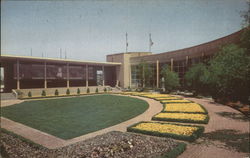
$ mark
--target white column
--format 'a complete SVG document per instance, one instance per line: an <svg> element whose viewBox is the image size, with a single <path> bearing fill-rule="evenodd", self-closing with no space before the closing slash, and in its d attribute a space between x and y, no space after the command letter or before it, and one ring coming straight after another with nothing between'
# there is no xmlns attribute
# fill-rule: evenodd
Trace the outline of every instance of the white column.
<svg viewBox="0 0 250 158"><path fill-rule="evenodd" d="M69 88L70 87L69 82L69 64L67 62L67 88Z"/></svg>
<svg viewBox="0 0 250 158"><path fill-rule="evenodd" d="M171 71L173 71L173 64L174 60L175 59L171 58Z"/></svg>
<svg viewBox="0 0 250 158"><path fill-rule="evenodd" d="M46 90L47 86L47 73L46 75L47 72L47 68L46 70L47 66L45 65L47 65L45 61L44 66L44 87Z"/></svg>
<svg viewBox="0 0 250 158"><path fill-rule="evenodd" d="M188 62L189 56L186 56L186 65L188 65Z"/></svg>
<svg viewBox="0 0 250 158"><path fill-rule="evenodd" d="M19 91L20 87L20 82L19 78L20 74L19 76L20 71L19 68L20 64L19 66L19 60L17 60L17 88Z"/></svg>
<svg viewBox="0 0 250 158"><path fill-rule="evenodd" d="M159 61L157 59L156 64L156 83L158 89L159 87Z"/></svg>
<svg viewBox="0 0 250 158"><path fill-rule="evenodd" d="M102 74L103 72L102 79L103 77L102 83L103 81L102 85L105 86L105 77L104 70L104 66L102 66Z"/></svg>
<svg viewBox="0 0 250 158"><path fill-rule="evenodd" d="M86 87L88 87L88 65L86 65Z"/></svg>

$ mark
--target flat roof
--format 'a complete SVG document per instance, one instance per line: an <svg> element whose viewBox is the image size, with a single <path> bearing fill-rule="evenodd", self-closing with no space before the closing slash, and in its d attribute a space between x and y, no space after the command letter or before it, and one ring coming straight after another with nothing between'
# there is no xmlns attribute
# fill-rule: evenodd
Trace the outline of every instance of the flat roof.
<svg viewBox="0 0 250 158"><path fill-rule="evenodd" d="M151 53L152 55L152 52L122 52L120 53L115 53L106 55L109 56L117 55L126 54L134 54L138 53L145 54L150 54Z"/></svg>
<svg viewBox="0 0 250 158"><path fill-rule="evenodd" d="M111 66L120 65L122 64L118 62L101 62L89 61L79 60L65 59L51 58L41 57L25 56L9 55L1 55L1 60L4 59L21 59L26 60L43 61L48 61L60 63L64 62L79 63L83 64L100 65L107 65Z"/></svg>

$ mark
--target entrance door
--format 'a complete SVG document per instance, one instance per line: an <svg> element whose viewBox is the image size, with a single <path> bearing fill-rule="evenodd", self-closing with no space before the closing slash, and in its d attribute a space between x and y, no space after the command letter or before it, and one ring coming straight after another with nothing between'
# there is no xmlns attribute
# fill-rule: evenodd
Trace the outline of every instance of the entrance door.
<svg viewBox="0 0 250 158"><path fill-rule="evenodd" d="M97 85L98 86L102 86L103 84L103 71L102 70L98 70L96 71L96 75L97 79L96 77Z"/></svg>

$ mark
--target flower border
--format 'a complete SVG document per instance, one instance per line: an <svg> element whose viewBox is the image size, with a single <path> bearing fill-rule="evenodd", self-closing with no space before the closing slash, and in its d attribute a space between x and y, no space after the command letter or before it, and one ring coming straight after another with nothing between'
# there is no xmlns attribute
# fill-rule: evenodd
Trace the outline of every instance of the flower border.
<svg viewBox="0 0 250 158"><path fill-rule="evenodd" d="M133 132L137 133L146 134L154 136L164 137L168 137L180 140L183 140L191 142L195 141L196 139L200 137L200 136L204 131L204 127L202 126L191 125L187 125L172 123L166 123L158 122L142 121L127 127L127 131L129 132ZM167 133L163 133L152 131L145 130L132 128L134 127L141 123L151 123L168 124L182 126L195 127L199 128L191 134L193 135L188 136L175 134Z"/></svg>

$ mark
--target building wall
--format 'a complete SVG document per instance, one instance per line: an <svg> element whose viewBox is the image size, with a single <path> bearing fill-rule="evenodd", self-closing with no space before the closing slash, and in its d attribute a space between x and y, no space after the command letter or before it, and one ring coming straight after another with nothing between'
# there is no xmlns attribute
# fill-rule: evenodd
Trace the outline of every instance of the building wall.
<svg viewBox="0 0 250 158"><path fill-rule="evenodd" d="M105 85L111 86L115 86L116 76L115 68L121 64L119 63L95 63L77 62L73 62L58 60L51 61L51 60L41 58L23 57L13 56L9 55L1 56L1 66L4 70L4 87L3 92L11 92L12 89L23 89L46 88L73 87L83 87ZM98 70L103 73L100 73L101 77L97 75Z"/></svg>
<svg viewBox="0 0 250 158"><path fill-rule="evenodd" d="M239 31L232 34L206 43L191 47L174 51L171 51L157 54L153 54L150 52L134 52L114 54L107 56L107 62L121 62L122 64L119 69L119 73L118 79L120 83L120 86L126 88L131 85L131 66L136 65L143 61L152 64L153 69L156 71L157 64L156 66L157 60L159 64L158 75L158 84L160 87L160 81L162 76L160 74L162 68L166 63L174 71L178 73L182 84L184 83L184 76L187 70L194 64L198 63L202 61L207 61L211 59L219 50L223 46L227 44L234 43L239 43L241 34L244 30ZM156 82L157 75L155 71L154 74L153 85L157 85L157 80Z"/></svg>
<svg viewBox="0 0 250 158"><path fill-rule="evenodd" d="M129 52L127 53L122 53L107 55L107 62L120 62L121 64L121 66L119 66L118 65L116 74L118 75L117 77L118 83L119 81L119 86L126 88L131 86L131 66L130 61L131 57L146 56L152 54L151 52Z"/></svg>

